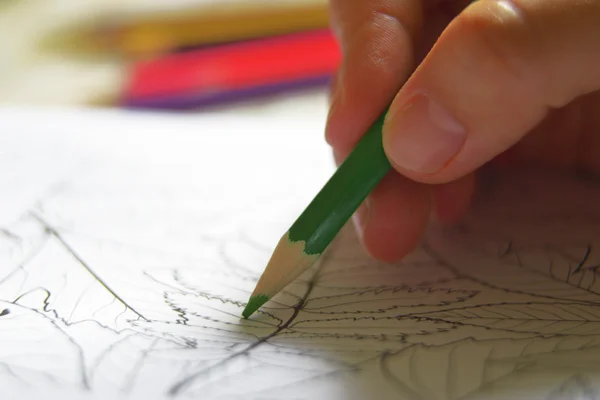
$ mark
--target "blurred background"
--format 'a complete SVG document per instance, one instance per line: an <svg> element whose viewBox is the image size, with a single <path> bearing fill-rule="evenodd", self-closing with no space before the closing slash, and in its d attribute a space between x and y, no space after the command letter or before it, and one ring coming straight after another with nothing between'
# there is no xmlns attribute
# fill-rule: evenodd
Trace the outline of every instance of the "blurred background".
<svg viewBox="0 0 600 400"><path fill-rule="evenodd" d="M171 111L198 111L247 102L274 101L281 96L313 91L326 92L329 82L339 63L341 55L328 26L328 0L18 0L2 0L0 4L0 104L37 105L69 105Z"/></svg>

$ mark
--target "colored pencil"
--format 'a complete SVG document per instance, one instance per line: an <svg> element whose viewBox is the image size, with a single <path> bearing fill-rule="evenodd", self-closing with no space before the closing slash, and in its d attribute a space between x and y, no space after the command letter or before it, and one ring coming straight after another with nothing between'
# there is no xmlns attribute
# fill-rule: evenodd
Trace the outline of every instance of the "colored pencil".
<svg viewBox="0 0 600 400"><path fill-rule="evenodd" d="M372 126L318 194L279 241L242 314L243 318L248 318L270 299L314 264L364 200L392 167L383 149L382 131L386 110Z"/></svg>
<svg viewBox="0 0 600 400"><path fill-rule="evenodd" d="M156 13L157 15L138 16L133 20L116 21L106 26L100 26L92 36L98 45L137 57L161 54L184 47L231 42L313 29L322 29L328 27L329 21L327 1L278 2L250 1L233 4L224 3L221 7L217 4L212 7L199 7L197 11L188 10L184 13Z"/></svg>
<svg viewBox="0 0 600 400"><path fill-rule="evenodd" d="M117 101L121 106L128 109L147 110L169 110L173 111L198 110L221 105L229 105L234 103L271 97L276 95L294 93L316 88L326 87L331 80L331 74L302 78L247 86L212 92L208 91L189 91L148 97L123 99Z"/></svg>
<svg viewBox="0 0 600 400"><path fill-rule="evenodd" d="M392 167L383 149L382 138L382 130L385 113L380 116L322 189L279 241L242 314L243 318L248 318L270 299L314 264L364 200Z"/></svg>
<svg viewBox="0 0 600 400"><path fill-rule="evenodd" d="M224 45L213 46L161 57L154 60L137 62L131 67L128 81L124 90L122 104L129 107L144 108L163 108L174 109L199 107L222 102L281 92L288 90L326 84L339 65L341 56L337 43L331 31L326 29L279 36L271 38L259 39Z"/></svg>

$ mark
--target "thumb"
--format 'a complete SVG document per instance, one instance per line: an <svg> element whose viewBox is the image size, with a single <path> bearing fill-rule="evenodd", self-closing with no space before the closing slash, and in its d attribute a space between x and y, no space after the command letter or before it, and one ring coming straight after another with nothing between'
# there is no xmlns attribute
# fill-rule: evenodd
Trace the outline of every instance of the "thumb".
<svg viewBox="0 0 600 400"><path fill-rule="evenodd" d="M421 182L438 183L452 181L473 171L517 142L543 119L551 109L562 107L581 95L600 89L600 0L482 0L471 5L450 23L428 55L393 101L384 124L384 148L394 167L405 176Z"/></svg>

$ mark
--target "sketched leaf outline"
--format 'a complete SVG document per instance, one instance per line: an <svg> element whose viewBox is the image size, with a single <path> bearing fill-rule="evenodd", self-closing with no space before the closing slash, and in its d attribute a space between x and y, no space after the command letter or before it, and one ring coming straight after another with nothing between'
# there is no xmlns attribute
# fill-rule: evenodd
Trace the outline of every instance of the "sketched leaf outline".
<svg viewBox="0 0 600 400"><path fill-rule="evenodd" d="M600 306L588 305L577 302L568 303L564 302L559 303L537 302L516 303L500 302L462 307L450 308L443 310L414 314L410 316L462 326L470 326L515 333L528 333L553 336L574 335L591 336L600 335ZM579 328L583 328L592 324L596 326L590 333L574 333L569 331ZM546 331L546 329L557 324L559 325L577 324L566 329L553 331ZM508 327L497 327L492 325L499 323L512 322L517 322L517 325ZM526 324L547 323L547 325L534 328L527 328ZM553 311L558 311L562 314L573 318L569 319L562 318ZM546 314L544 317L536 316L535 313ZM550 318L546 315L555 315ZM548 310L552 307L556 310Z"/></svg>
<svg viewBox="0 0 600 400"><path fill-rule="evenodd" d="M232 355L229 359L242 354L247 354L255 348L279 336L294 332L294 325L297 321L297 317L303 313L310 314L309 302L319 299L323 300L328 297L311 297L312 292L319 284L319 272L308 282L305 294L293 309L290 317L281 321L272 333L251 343L244 349ZM349 288L340 295L334 296L343 299L348 296L356 297L362 294L393 294L420 293L427 294L432 289L424 288L395 287L391 288L385 288L369 289L358 292ZM470 291L463 291L447 289L434 289L438 292L453 295L452 301L444 301L430 306L443 306L456 301L463 301L477 293ZM195 374L189 376L173 386L171 394L183 392L198 377L206 372L200 371ZM212 294L195 291L194 295L207 300L216 300L227 303L243 306L239 301ZM381 340L381 335L358 334L345 334L341 333L336 336L336 340L342 338L359 342L366 338ZM189 291L192 287L186 286L184 282L177 282L184 288L179 290ZM180 321L184 318L179 307L171 307L178 309ZM348 316L341 314L339 320L349 320ZM431 333L438 333L442 328L437 326ZM308 337L307 332L303 331L298 334L303 337ZM315 332L316 337L331 337ZM400 335L399 342L404 343L404 335ZM259 313L271 312L272 310L266 311L262 309ZM277 309L272 316L277 319ZM393 306L388 309L392 311L397 307ZM359 314L355 312L355 317L360 318ZM331 318L327 317L329 323Z"/></svg>
<svg viewBox="0 0 600 400"><path fill-rule="evenodd" d="M507 250L501 258L513 262L520 268L530 272L570 286L600 296L600 264L587 266L586 263L590 254L593 250L591 244L586 244L580 247L586 249L583 253L582 258L577 259L555 245L547 245L539 248L523 247L518 248L509 244ZM556 263L550 259L545 273L539 269L533 268L523 261L523 254L530 251L542 252L560 257L569 265L556 272ZM591 276L591 282L585 287L583 283L589 280L588 276ZM514 256L515 261L510 260L510 256ZM561 279L560 275L564 276Z"/></svg>
<svg viewBox="0 0 600 400"><path fill-rule="evenodd" d="M366 314L385 314L399 308L416 308L430 306L447 306L452 304L465 302L479 294L479 291L447 288L413 287L401 285L403 286L398 286L378 288L370 288L363 290L355 290L345 293L333 295L314 297L307 299L302 307L302 311L310 314L338 314L336 315L351 314L357 315ZM367 310L356 310L354 306L351 311L331 311L330 309L343 305L358 304L363 304L369 302L377 302L383 300L379 298L365 300L361 300L361 296L370 296L374 297L384 294L396 294L400 295L423 294L426 299L431 299L430 295L441 294L452 295L449 299L439 300L434 298L433 302L422 301L409 304L396 304L385 307L377 307ZM353 301L341 303L336 303L329 305L315 305L313 304L322 301L340 300L347 298ZM392 299L395 300L404 301L405 298Z"/></svg>
<svg viewBox="0 0 600 400"><path fill-rule="evenodd" d="M572 301L584 304L596 305L600 304L600 297L597 301L590 299L600 294L580 286L581 278L577 285L569 281L572 272L567 279L559 279L550 272L544 273L538 269L530 268L523 264L515 253L516 246L510 240L500 241L494 239L490 242L495 243L496 254L481 249L482 242L476 247L472 242L467 250L485 258L489 257L495 261L501 262L508 268L515 268L514 273L522 270L548 280L552 284L564 285L565 290L570 290L573 296L564 296L542 293L545 288L538 283L533 287L527 287L509 286L507 282L499 282L497 277L486 275L487 270L483 269L477 274L457 266L445 252L450 250L437 247L436 241L441 237L434 237L434 241L430 238L423 243L423 247L428 254L454 273L459 278L467 279L480 285L508 293L525 295L562 302L568 302ZM596 284L596 276L599 269L585 269L578 273L583 274L594 273L593 284ZM587 296L589 299L576 299L571 297ZM459 227L460 234L464 234L464 227ZM577 259L576 265L586 261ZM518 281L517 284L529 283L524 281ZM509 259L514 255L514 260ZM506 276L511 276L507 271Z"/></svg>
<svg viewBox="0 0 600 400"><path fill-rule="evenodd" d="M444 361L454 368L445 367L441 381L444 400L479 399L490 388L497 397L498 393L494 389L499 382L516 378L518 382L524 379L519 376L530 372L540 375L536 368L544 368L548 371L553 370L560 370L568 374L564 382L559 384L550 394L564 393L565 389L572 389L574 377L577 389L589 389L581 377L581 371L588 372L584 364L574 369L567 368L561 358L571 356L570 361L574 358L572 352L600 351L600 336L590 338L566 336L543 339L543 349L536 348L535 343L539 343L540 338L518 339L500 339L481 341L469 338L439 346L413 345L397 352L386 352L379 357L379 367L384 378L403 398L414 400L424 400L441 399L432 393L431 385L441 376L430 369L423 370L424 366L419 366L419 362L423 357L428 358L427 351L440 352L440 356L447 355L447 360L437 360L437 364L443 365ZM406 358L410 366L410 372L405 381L395 375L390 364L398 356ZM472 389L465 392L464 387L461 393L457 393L457 387L465 383L460 380L470 379L455 373L463 367L481 374L477 383L469 382ZM483 365L475 364L473 360L459 356L461 346L477 348L471 354L476 356ZM498 363L505 371L489 378L486 363ZM516 354L505 355L506 351L513 351L518 350ZM552 364L544 357L550 357L555 360ZM583 341L574 347L573 341Z"/></svg>

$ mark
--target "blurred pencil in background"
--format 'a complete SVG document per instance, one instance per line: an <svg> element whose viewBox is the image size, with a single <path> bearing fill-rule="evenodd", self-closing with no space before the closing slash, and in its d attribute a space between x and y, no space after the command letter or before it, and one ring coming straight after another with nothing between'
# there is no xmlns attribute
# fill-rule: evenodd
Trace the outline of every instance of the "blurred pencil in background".
<svg viewBox="0 0 600 400"><path fill-rule="evenodd" d="M191 109L276 94L288 91L316 87L327 84L331 76L336 70L340 57L336 43L329 30L298 33L200 49L195 51L169 55L153 60L134 63L130 71L129 79L124 90L123 104L129 107L142 108L175 109Z"/></svg>
<svg viewBox="0 0 600 400"><path fill-rule="evenodd" d="M97 26L95 30L96 38L102 46L118 49L125 54L141 56L168 52L178 48L229 42L323 28L328 25L327 2L320 0L224 0L220 1L200 0L174 1L164 4L154 4L152 9L134 12L138 7L123 10L120 16Z"/></svg>
<svg viewBox="0 0 600 400"><path fill-rule="evenodd" d="M336 43L328 28L328 0L130 0L61 0L57 2L17 2L0 10L0 51L7 54L6 73L0 80L0 100L23 99L29 102L99 104L111 106L176 110L181 109L201 109L208 106L272 95L304 88L326 85L336 68L340 58ZM22 43L8 41L11 35L22 35Z"/></svg>

